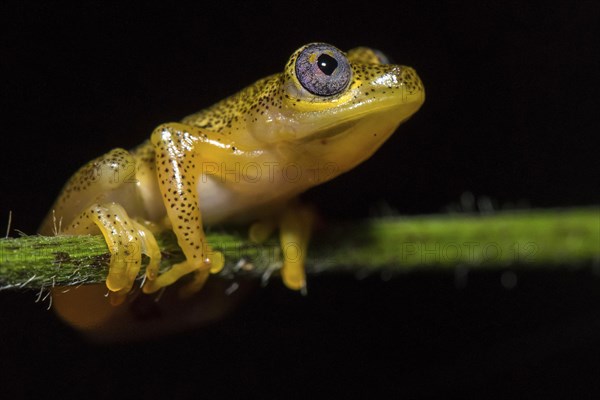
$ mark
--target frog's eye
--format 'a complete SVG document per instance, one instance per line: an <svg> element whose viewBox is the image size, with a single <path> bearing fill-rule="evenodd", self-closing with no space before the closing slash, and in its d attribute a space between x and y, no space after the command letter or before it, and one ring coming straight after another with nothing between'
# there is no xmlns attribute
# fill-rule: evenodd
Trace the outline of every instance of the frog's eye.
<svg viewBox="0 0 600 400"><path fill-rule="evenodd" d="M391 64L392 62L392 60L382 52L376 49L373 49L373 52L377 58L380 64Z"/></svg>
<svg viewBox="0 0 600 400"><path fill-rule="evenodd" d="M338 49L330 45L322 43L314 43L306 46L301 52L296 60L295 69L296 76L302 86L311 93L320 96L332 96L338 94L346 89L351 79L352 70L346 56Z"/></svg>

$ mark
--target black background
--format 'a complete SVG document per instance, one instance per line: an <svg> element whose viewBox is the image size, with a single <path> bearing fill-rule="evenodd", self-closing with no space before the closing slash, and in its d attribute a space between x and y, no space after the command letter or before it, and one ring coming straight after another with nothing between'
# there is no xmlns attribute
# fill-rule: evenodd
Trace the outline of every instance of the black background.
<svg viewBox="0 0 600 400"><path fill-rule="evenodd" d="M432 3L403 1L394 3L369 2L329 5L322 2L263 3L259 5L218 2L190 6L134 4L108 6L101 2L82 1L68 7L45 2L2 3L0 51L1 83L0 227L4 230L10 209L13 214L12 228L33 234L64 182L82 164L114 147L132 148L162 122L173 121L205 107L268 74L280 71L293 49L312 41L327 41L344 50L361 44L381 49L396 62L416 68L427 90L426 104L373 157L357 169L304 195L329 219L366 217L388 207L403 215L444 212L467 191L490 198L497 208L577 206L599 203L598 135L599 7L593 2L564 2L535 6L516 1L493 5L478 1ZM284 396L382 392L416 397L483 393L549 395L597 394L600 357L600 283L589 267L576 272L518 273L518 286L510 291L500 285L500 272L472 273L466 288L458 289L451 273L416 273L384 283L380 278L317 277L309 281L309 296L303 298L275 282L255 294L230 318L212 327L138 344L102 346L90 345L46 311L46 304L34 304L35 294L0 292L0 345L2 393L29 396L44 393L106 398L112 395L189 397L270 392Z"/></svg>

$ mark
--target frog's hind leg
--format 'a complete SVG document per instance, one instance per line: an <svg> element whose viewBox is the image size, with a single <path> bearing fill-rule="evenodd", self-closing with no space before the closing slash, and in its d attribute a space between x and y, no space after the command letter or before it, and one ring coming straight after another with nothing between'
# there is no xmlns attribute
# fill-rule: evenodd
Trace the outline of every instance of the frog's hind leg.
<svg viewBox="0 0 600 400"><path fill-rule="evenodd" d="M39 230L40 233L48 235L54 233L54 218L60 224L65 225L73 221L85 208L94 203L105 202L109 195L120 194L120 199L127 199L131 204L138 200L135 176L136 170L136 162L132 155L126 150L117 148L89 162L78 170L67 182L46 218Z"/></svg>
<svg viewBox="0 0 600 400"><path fill-rule="evenodd" d="M105 203L103 204L93 204L81 213L63 232L68 235L75 234L93 233L99 230L106 240L111 255L106 285L111 293L111 303L116 304L121 303L132 288L141 268L141 253L149 254L150 260L146 273L147 278L154 279L157 274L160 257L160 252L153 236L145 227L130 218L122 207L115 203Z"/></svg>
<svg viewBox="0 0 600 400"><path fill-rule="evenodd" d="M134 157L124 149L115 149L85 165L69 180L53 208L54 213L50 213L40 230L41 234L50 234L53 230L52 215L63 222L64 229L60 232L69 235L102 233L108 245L111 257L106 285L113 294L111 299L113 303L121 301L126 293L130 291L141 266L141 253L147 254L151 259L147 269L147 278L152 279L156 277L160 260L160 252L152 233L142 225L129 217L123 206L143 216L143 211L135 183L136 163ZM110 200L119 200L119 204Z"/></svg>

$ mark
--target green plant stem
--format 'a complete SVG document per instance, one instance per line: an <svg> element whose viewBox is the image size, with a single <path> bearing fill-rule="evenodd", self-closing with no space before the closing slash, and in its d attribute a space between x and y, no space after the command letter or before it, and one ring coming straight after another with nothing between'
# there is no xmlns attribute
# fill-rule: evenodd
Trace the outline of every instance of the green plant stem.
<svg viewBox="0 0 600 400"><path fill-rule="evenodd" d="M472 268L546 268L564 265L589 265L600 260L600 208L569 209L502 212L487 215L459 214L406 217L391 217L339 224L314 232L308 252L306 265L308 273L333 272L368 273L385 271L392 274L420 268L450 268L461 266ZM107 273L110 254L102 236L26 236L18 238L0 239L0 289L37 288L103 282ZM281 266L284 254L295 256L295 246L282 251L275 239L260 245L250 243L243 232L213 229L207 237L212 246L225 254L226 266L219 275L230 278L246 276L268 276ZM171 231L156 236L163 255L161 268L165 269L184 258Z"/></svg>

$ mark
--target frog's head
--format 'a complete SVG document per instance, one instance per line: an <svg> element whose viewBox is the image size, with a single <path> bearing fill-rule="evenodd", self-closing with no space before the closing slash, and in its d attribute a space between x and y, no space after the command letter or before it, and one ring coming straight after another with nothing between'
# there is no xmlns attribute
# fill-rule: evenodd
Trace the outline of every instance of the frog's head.
<svg viewBox="0 0 600 400"><path fill-rule="evenodd" d="M293 53L286 65L284 73L267 79L260 93L258 108L262 111L256 114L249 127L255 138L268 143L285 142L297 142L303 149L321 156L331 155L337 162L342 157L355 165L368 157L393 133L397 126L416 112L424 102L425 94L423 85L413 68L387 63L387 58L377 51L366 48L353 49L346 54L333 46L323 43L313 43L304 46Z"/></svg>

